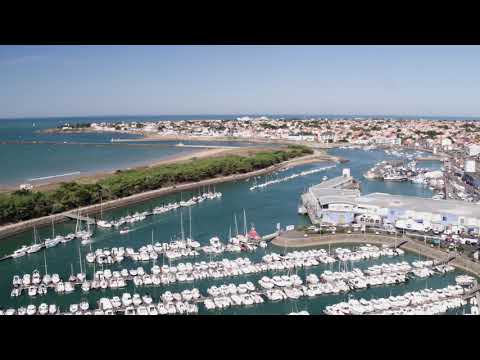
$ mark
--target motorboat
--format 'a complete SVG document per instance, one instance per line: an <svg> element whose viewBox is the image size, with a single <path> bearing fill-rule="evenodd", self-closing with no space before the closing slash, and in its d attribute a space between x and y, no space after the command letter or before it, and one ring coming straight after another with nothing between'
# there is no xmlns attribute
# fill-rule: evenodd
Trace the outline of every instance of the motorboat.
<svg viewBox="0 0 480 360"><path fill-rule="evenodd" d="M48 314L48 305L45 303L43 303L39 305L38 311L40 315L44 315Z"/></svg>
<svg viewBox="0 0 480 360"><path fill-rule="evenodd" d="M35 315L37 310L35 305L31 304L27 306L27 312L26 310L27 315Z"/></svg>
<svg viewBox="0 0 480 360"><path fill-rule="evenodd" d="M405 176L401 175L385 175L383 179L385 180L383 181L405 181L409 179Z"/></svg>

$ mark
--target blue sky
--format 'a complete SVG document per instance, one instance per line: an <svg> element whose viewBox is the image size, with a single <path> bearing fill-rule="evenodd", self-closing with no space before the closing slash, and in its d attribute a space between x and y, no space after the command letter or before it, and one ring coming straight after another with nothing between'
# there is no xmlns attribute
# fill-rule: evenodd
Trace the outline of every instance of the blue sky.
<svg viewBox="0 0 480 360"><path fill-rule="evenodd" d="M480 46L0 46L0 118L11 117L159 114L368 114L471 116L480 116L480 70Z"/></svg>

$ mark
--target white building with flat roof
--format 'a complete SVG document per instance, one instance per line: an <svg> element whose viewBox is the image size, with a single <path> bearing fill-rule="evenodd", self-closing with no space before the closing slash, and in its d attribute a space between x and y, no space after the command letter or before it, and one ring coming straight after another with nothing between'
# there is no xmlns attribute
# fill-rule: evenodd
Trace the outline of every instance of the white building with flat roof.
<svg viewBox="0 0 480 360"><path fill-rule="evenodd" d="M478 156L476 155L480 154L480 145L478 144L473 144L468 146L468 152L469 156Z"/></svg>
<svg viewBox="0 0 480 360"><path fill-rule="evenodd" d="M341 176L312 187L302 197L303 204L315 218L311 222L323 224L349 224L359 222L365 222L378 225L390 224L397 227L415 230L421 228L426 230L433 229L443 230L450 227L462 228L466 231L478 233L480 229L480 205L454 200L436 200L411 196L395 195L384 193L373 193L365 195L361 195L359 190L349 190L341 188L341 182L349 179Z"/></svg>

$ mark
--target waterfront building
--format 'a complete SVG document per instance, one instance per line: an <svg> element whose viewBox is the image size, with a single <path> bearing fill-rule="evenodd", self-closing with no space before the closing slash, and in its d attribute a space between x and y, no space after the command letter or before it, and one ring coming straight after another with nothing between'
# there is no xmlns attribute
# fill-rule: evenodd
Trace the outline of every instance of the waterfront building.
<svg viewBox="0 0 480 360"><path fill-rule="evenodd" d="M360 223L382 226L389 224L398 228L427 231L431 229L441 231L448 229L454 232L465 232L478 234L480 229L480 207L476 204L453 200L439 200L420 198L412 196L395 195L384 193L373 193L366 195L361 195L358 189L347 188L355 180L348 176L340 176L311 187L301 198L310 218L314 224L333 225Z"/></svg>

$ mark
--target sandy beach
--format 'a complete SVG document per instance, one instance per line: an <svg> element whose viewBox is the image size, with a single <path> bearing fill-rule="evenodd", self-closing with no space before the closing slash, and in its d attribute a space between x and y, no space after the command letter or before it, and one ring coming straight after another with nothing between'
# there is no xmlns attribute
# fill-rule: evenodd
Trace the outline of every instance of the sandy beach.
<svg viewBox="0 0 480 360"><path fill-rule="evenodd" d="M48 179L41 183L34 183L34 189L38 191L46 191L54 189L59 186L62 182L71 181L76 181L80 183L94 183L114 174L116 170L138 169L146 168L187 161L208 157L230 155L249 156L261 151L271 151L276 149L268 146L269 142L264 142L265 146L229 148L220 148L192 149L189 154L182 154L172 155L146 164L108 171L99 171L63 177ZM132 139L137 141L154 140L188 140L211 141L213 139L206 137L202 138L182 137L172 137L167 139L164 137L153 136L139 139ZM315 155L319 160L328 161L342 161L342 159L329 155L320 150L315 150ZM15 186L0 186L0 192L10 192L18 189L18 184ZM232 141L232 138L227 140ZM227 141L226 137L224 141Z"/></svg>
<svg viewBox="0 0 480 360"><path fill-rule="evenodd" d="M247 173L218 177L191 183L184 183L172 186L149 191L114 200L106 201L102 205L97 204L71 210L58 214L6 225L0 227L0 239L29 229L35 226L49 226L53 220L55 222L60 222L68 220L65 216L68 213L80 211L83 215L92 215L100 212L101 205L105 210L113 209L130 205L173 193L197 188L203 186L213 185L225 182L247 179L253 176L257 176L267 174L288 167L292 167L319 161L329 161L338 162L342 159L331 156L317 150L313 154L297 158L259 170ZM180 156L174 159L162 160L149 166L157 166L163 164L187 161L193 158L217 156L221 156L227 153L234 153L240 155L247 155L267 149L255 147L256 148L224 149L211 149L203 151L194 155ZM85 181L96 181L110 173L90 177ZM46 186L55 186L55 184L45 185Z"/></svg>

